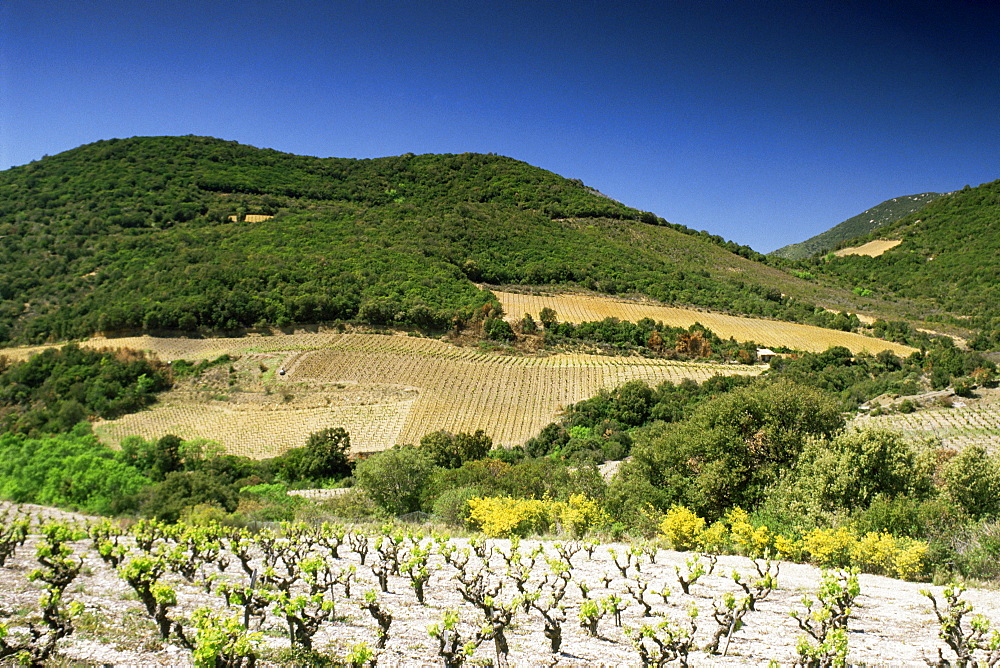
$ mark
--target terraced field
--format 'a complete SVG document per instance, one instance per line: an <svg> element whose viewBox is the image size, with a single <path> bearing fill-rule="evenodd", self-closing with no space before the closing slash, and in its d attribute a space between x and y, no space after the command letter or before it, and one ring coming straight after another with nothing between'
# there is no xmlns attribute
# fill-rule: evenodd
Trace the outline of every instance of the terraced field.
<svg viewBox="0 0 1000 668"><path fill-rule="evenodd" d="M203 437L218 441L228 452L263 458L303 444L309 433L326 427L343 426L351 433L354 452L378 451L399 443L415 443L427 432L443 428L454 432L484 429L497 444L518 445L533 436L567 405L636 378L655 384L689 378L700 381L720 373L758 374L762 368L624 357L567 354L539 357L501 355L427 338L334 332L221 339L166 339L143 337L89 341L90 346L125 346L154 351L161 359L213 359L224 353L240 356L229 371L222 367L212 386L168 393L151 409L113 421L98 423L95 431L112 446L131 433L150 438L173 432L185 438Z"/></svg>
<svg viewBox="0 0 1000 668"><path fill-rule="evenodd" d="M982 400L969 402L957 400L952 408L926 408L913 413L857 417L852 423L858 426L876 426L901 432L912 439L933 438L940 439L942 446L958 450L975 444L997 454L1000 443L1000 390L980 390Z"/></svg>
<svg viewBox="0 0 1000 668"><path fill-rule="evenodd" d="M647 317L671 326L689 327L698 321L724 339L733 338L739 341L753 341L767 347L786 346L792 349L813 352L821 352L832 346L843 346L855 353L866 351L873 353L888 349L901 356L906 356L914 352L914 348L852 333L787 322L755 319L697 310L670 307L657 304L582 295L564 294L542 295L494 291L511 321L519 321L527 312L537 319L542 308L549 307L556 311L559 320L573 322L598 321L611 316L632 323Z"/></svg>

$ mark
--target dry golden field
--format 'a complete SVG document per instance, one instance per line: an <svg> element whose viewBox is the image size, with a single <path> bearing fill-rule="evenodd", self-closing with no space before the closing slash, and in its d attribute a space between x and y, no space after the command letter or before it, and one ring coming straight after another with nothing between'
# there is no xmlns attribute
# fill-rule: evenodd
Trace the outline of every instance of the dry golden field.
<svg viewBox="0 0 1000 668"><path fill-rule="evenodd" d="M877 257L889 250L901 244L902 240L873 240L860 246L841 249L833 253L840 258L847 255L863 255L871 257Z"/></svg>
<svg viewBox="0 0 1000 668"><path fill-rule="evenodd" d="M271 219L275 217L273 215L253 214L246 214L243 221L252 223L263 222ZM230 222L237 222L238 217L234 215L230 215L229 218Z"/></svg>
<svg viewBox="0 0 1000 668"><path fill-rule="evenodd" d="M416 443L427 432L443 428L454 432L482 429L501 445L521 444L554 419L563 407L637 378L655 384L689 378L698 382L717 374L759 374L762 367L755 367L577 354L563 354L540 357L505 355L452 345L440 340L407 336L329 332L213 339L171 339L144 337L90 340L81 345L97 347L129 347L151 351L163 359L213 359L224 353L240 357L234 364L215 368L201 386L181 388L164 394L153 408L117 420L98 423L94 428L104 442L114 446L130 433L152 438L171 432L187 439L202 437L219 442L228 452L263 458L302 444L310 433L328 427L342 426L350 432L354 452L378 451L399 443ZM18 349L17 357L25 356L28 349Z"/></svg>
<svg viewBox="0 0 1000 668"><path fill-rule="evenodd" d="M856 353L865 351L875 353L888 349L901 356L906 356L914 352L914 348L858 334L787 322L755 319L697 310L670 307L657 304L584 295L564 294L542 295L494 291L510 321L519 321L525 313L530 313L536 320L542 308L549 307L555 310L559 320L571 322L598 321L608 317L614 317L624 321L636 322L644 318L650 318L670 326L689 327L697 321L725 339L732 337L738 341L752 341L767 347L783 346L802 351L821 352L832 346L843 346Z"/></svg>

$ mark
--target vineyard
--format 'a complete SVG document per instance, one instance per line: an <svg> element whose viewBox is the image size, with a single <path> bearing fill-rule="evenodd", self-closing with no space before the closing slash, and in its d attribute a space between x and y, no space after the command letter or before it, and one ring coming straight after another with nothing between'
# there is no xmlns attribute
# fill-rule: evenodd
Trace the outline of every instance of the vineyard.
<svg viewBox="0 0 1000 668"><path fill-rule="evenodd" d="M584 295L562 294L544 295L494 291L511 322L520 320L526 312L537 318L542 308L548 307L555 310L559 319L575 323L601 320L611 317L624 321L635 322L647 318L675 327L689 327L697 322L707 327L723 339L733 338L737 341L752 341L767 347L783 346L796 350L812 352L822 352L833 346L843 346L855 353L866 351L873 353L887 350L904 357L915 351L911 347L857 334L807 325L726 315L714 312L670 307L652 303Z"/></svg>
<svg viewBox="0 0 1000 668"><path fill-rule="evenodd" d="M785 666L807 658L846 659L853 664L922 664L953 653L940 638L935 608L944 614L969 605L957 618L958 630L971 636L959 649L980 660L997 659L996 650L985 650L990 633L968 610L997 621L1000 607L992 591L945 589L874 576L819 571L810 566L742 557L668 551L655 543L603 544L578 539L540 540L456 538L397 525L359 527L291 525L250 533L246 529L139 522L127 530L104 521L88 520L35 507L4 506L1 541L0 585L5 593L4 634L0 635L0 658L17 653L40 664L51 658L107 664L201 665L279 665L333 655L353 665L544 665L661 665L669 660L700 665L760 665L772 659Z"/></svg>
<svg viewBox="0 0 1000 668"><path fill-rule="evenodd" d="M212 387L200 392L168 392L152 409L95 425L95 431L112 446L131 433L151 439L170 432L187 439L202 437L217 441L229 452L259 458L276 454L301 444L311 432L331 426L344 426L350 433L354 452L380 451L398 443L416 443L428 432L443 429L455 432L482 429L499 445L521 444L551 422L565 406L637 378L655 384L689 378L699 382L719 373L758 374L761 368L628 357L564 354L541 357L500 355L427 338L365 334L311 333L236 339L163 339L148 337L91 341L87 345L121 345L150 350L163 359L206 359L225 353L238 357L231 372Z"/></svg>
<svg viewBox="0 0 1000 668"><path fill-rule="evenodd" d="M858 416L853 423L860 427L875 426L901 432L912 439L939 438L944 447L959 450L969 446L980 446L993 453L1000 440L1000 395L997 391L979 390L988 396L978 402L957 401L950 407L935 407L923 409L912 413L896 413L874 416Z"/></svg>

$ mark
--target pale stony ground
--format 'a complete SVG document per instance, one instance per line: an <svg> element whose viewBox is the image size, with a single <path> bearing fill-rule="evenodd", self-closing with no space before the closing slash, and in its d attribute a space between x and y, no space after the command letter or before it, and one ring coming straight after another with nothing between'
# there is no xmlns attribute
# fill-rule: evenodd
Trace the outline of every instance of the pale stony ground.
<svg viewBox="0 0 1000 668"><path fill-rule="evenodd" d="M132 591L97 555L87 540L73 546L84 557L85 573L67 589L66 598L82 602L86 609L75 634L60 644L60 659L87 665L190 665L190 652L159 639ZM873 665L924 665L946 647L939 639L928 600L918 592L926 586L939 593L943 588L862 574L860 596L850 624L850 663ZM777 589L745 618L746 627L734 634L726 657L693 653L692 665L762 665L773 659L786 666L794 663L796 638L801 634L788 612L802 609L801 598L819 587L820 570L806 565L781 563ZM456 589L455 569L436 556L430 562L437 567L427 587L428 605L418 605L407 578L390 576L390 593L379 593L380 602L394 615L388 646L379 657L379 666L436 664L436 644L426 633L429 624L440 622L446 609L459 609L463 629L470 632L482 619L472 606L462 601ZM567 606L562 654L551 655L538 612L518 613L509 632L511 665L526 666L639 665L638 657L622 631L607 617L600 622L598 638L588 637L578 623L580 588L570 583L564 602ZM687 597L680 592L674 567L684 569L691 554L658 550L655 564L645 560L639 573L630 568L629 579L643 578L659 591L666 584L673 592L667 605L657 595L652 617L642 619L640 606L633 602L623 614L623 625L657 624L664 617L682 622L691 603L699 608L697 643L702 646L717 626L711 616L712 604L726 592L742 593L729 576L734 569L747 578L755 574L750 559L721 555L713 573L696 582ZM369 565L361 566L358 555L343 546L341 563L357 565L358 579L348 599L338 599L337 608L344 621L327 624L316 638L316 648L342 655L353 645L364 640L374 647L376 624L358 604L366 590L378 588ZM0 571L0 611L4 618L27 614L37 609L39 590L25 578L37 564L34 559L35 541L32 537ZM572 579L592 586L591 597L602 598L613 591L630 601L608 549L617 548L620 556L628 547L623 545L598 546L591 559L582 550L573 557ZM224 610L224 600L171 575L169 582L178 588L179 607L188 614L201 605ZM1000 624L1000 599L994 591L971 588L964 597L995 624ZM278 620L269 614L264 627L268 645L277 648L289 646ZM486 565L473 556L470 563L476 569L489 569L491 580L504 579L506 564L497 554ZM234 558L223 578L241 583L245 577ZM491 642L478 648L474 660L483 663L494 657ZM528 587L539 582L548 567L539 559ZM499 598L503 601L513 598L513 586L507 581ZM555 541L542 541L547 555L555 556ZM509 541L489 541L498 550L509 551ZM64 513L31 507L29 511L71 517ZM522 554L537 545L539 541L523 541ZM607 588L601 580L606 575L613 576ZM463 546L465 539L452 539Z"/></svg>

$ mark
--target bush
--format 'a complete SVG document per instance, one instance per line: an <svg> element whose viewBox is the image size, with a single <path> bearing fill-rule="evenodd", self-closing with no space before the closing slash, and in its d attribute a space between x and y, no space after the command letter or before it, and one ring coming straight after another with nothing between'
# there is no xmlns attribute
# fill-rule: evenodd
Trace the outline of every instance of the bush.
<svg viewBox="0 0 1000 668"><path fill-rule="evenodd" d="M508 538L512 536L524 537L536 533L544 533L549 527L549 514L546 502L532 499L515 499L507 497L489 497L487 498L473 498L468 501L470 512L469 516L470 522L488 536L496 538Z"/></svg>
<svg viewBox="0 0 1000 668"><path fill-rule="evenodd" d="M975 519L982 517L994 516L1000 513L1000 463L980 446L970 446L965 448L945 465L942 474L944 481L945 496Z"/></svg>
<svg viewBox="0 0 1000 668"><path fill-rule="evenodd" d="M455 434L442 430L427 434L420 440L420 448L429 454L435 465L445 468L458 468L468 461L473 461L486 457L493 447L492 439L481 429L472 434L462 432Z"/></svg>
<svg viewBox="0 0 1000 668"><path fill-rule="evenodd" d="M993 580L1000 576L1000 527L995 523L980 523L967 528L961 540L962 548L954 553L954 566L966 577L987 580Z"/></svg>
<svg viewBox="0 0 1000 668"><path fill-rule="evenodd" d="M238 503L237 493L233 487L217 477L198 471L175 471L167 475L164 480L149 489L140 509L143 515L171 523L178 521L187 508L202 504L214 504L231 513L236 510Z"/></svg>
<svg viewBox="0 0 1000 668"><path fill-rule="evenodd" d="M718 518L735 505L753 510L763 499L766 491L789 468L794 466L809 436L830 437L844 426L838 405L816 390L787 381L739 388L701 404L690 417L682 422L659 428L654 426L637 435L632 449L634 464L629 469L664 491L668 502L685 505L710 520Z"/></svg>
<svg viewBox="0 0 1000 668"><path fill-rule="evenodd" d="M486 338L496 341L514 341L515 335L509 323L501 318L489 318L484 321L483 327Z"/></svg>
<svg viewBox="0 0 1000 668"><path fill-rule="evenodd" d="M666 514L660 525L660 531L670 544L673 550L685 551L695 548L700 542L700 537L706 525L705 520L697 515L686 507L674 505Z"/></svg>
<svg viewBox="0 0 1000 668"><path fill-rule="evenodd" d="M851 565L852 549L856 537L847 527L815 529L807 533L803 538L802 542L804 551L809 555L810 561L822 568L847 568Z"/></svg>
<svg viewBox="0 0 1000 668"><path fill-rule="evenodd" d="M378 513L379 508L369 496L362 490L353 488L317 503L318 509L335 517L346 519L359 519L371 517Z"/></svg>
<svg viewBox="0 0 1000 668"><path fill-rule="evenodd" d="M0 496L19 503L35 503L63 507L95 514L115 514L133 511L137 508L139 495L149 484L149 480L135 468L117 460L111 450L102 444L90 432L88 427L80 428L71 433L34 439L15 434L0 434Z"/></svg>
<svg viewBox="0 0 1000 668"><path fill-rule="evenodd" d="M377 453L359 463L356 468L355 475L357 486L364 490L383 512L393 516L420 510L424 489L434 469L433 461L427 453L411 446L398 446L388 450Z"/></svg>
<svg viewBox="0 0 1000 668"><path fill-rule="evenodd" d="M471 499L484 496L479 488L467 486L447 490L440 494L433 504L432 512L439 520L450 525L458 527L465 526L469 518L471 510L469 503Z"/></svg>
<svg viewBox="0 0 1000 668"><path fill-rule="evenodd" d="M889 534L872 532L863 535L852 545L851 554L853 565L867 572L912 580L918 578L925 571L925 560L929 549L927 543L906 538L898 538Z"/></svg>
<svg viewBox="0 0 1000 668"><path fill-rule="evenodd" d="M890 534L870 532L861 536L845 526L834 529L816 529L806 534L802 539L803 548L813 563L825 568L839 568L858 567L866 572L913 580L924 574L926 570L929 545L925 542L903 537L898 538Z"/></svg>
<svg viewBox="0 0 1000 668"><path fill-rule="evenodd" d="M574 494L565 502L551 502L550 512L562 532L577 537L585 535L590 529L609 524L609 517L603 512L595 501L582 494Z"/></svg>
<svg viewBox="0 0 1000 668"><path fill-rule="evenodd" d="M776 538L767 525L753 525L748 514L740 508L736 507L727 512L723 521L729 526L730 540L732 545L738 553L753 558L757 558L766 556L777 551L775 543Z"/></svg>
<svg viewBox="0 0 1000 668"><path fill-rule="evenodd" d="M954 392L957 396L968 398L973 397L973 390L975 385L971 378L967 377L954 379L952 384Z"/></svg>
<svg viewBox="0 0 1000 668"><path fill-rule="evenodd" d="M893 535L927 540L943 533L949 533L969 519L962 510L944 498L916 499L904 496L893 498L877 497L867 509L861 509L853 515L852 526L858 533L889 533Z"/></svg>
<svg viewBox="0 0 1000 668"><path fill-rule="evenodd" d="M580 537L592 528L608 524L610 520L594 500L580 494L574 494L565 502L504 497L472 498L467 502L470 508L469 519L472 525L482 530L487 536L501 538L516 536L524 537L536 533L544 533L554 526L572 537Z"/></svg>
<svg viewBox="0 0 1000 668"><path fill-rule="evenodd" d="M922 498L932 494L931 464L927 457L917 453L898 433L877 429L851 431L839 434L831 441L812 439L806 444L795 468L769 491L761 512L790 520L799 517L799 522L819 526L829 523L835 516L849 510L866 508L877 498L913 497Z"/></svg>
<svg viewBox="0 0 1000 668"><path fill-rule="evenodd" d="M243 487L239 491L241 498L237 509L246 519L271 522L293 520L297 509L306 502L301 496L288 495L288 487L280 482L272 484L261 484Z"/></svg>

